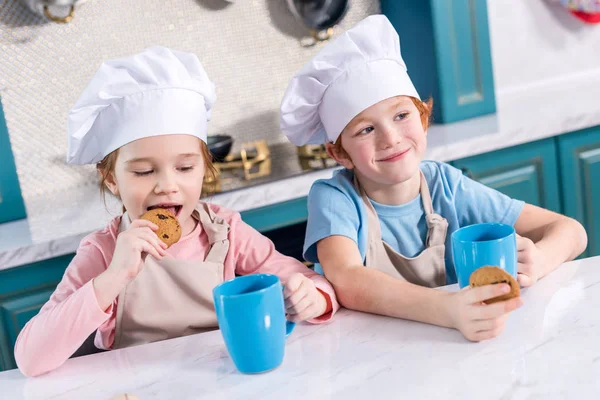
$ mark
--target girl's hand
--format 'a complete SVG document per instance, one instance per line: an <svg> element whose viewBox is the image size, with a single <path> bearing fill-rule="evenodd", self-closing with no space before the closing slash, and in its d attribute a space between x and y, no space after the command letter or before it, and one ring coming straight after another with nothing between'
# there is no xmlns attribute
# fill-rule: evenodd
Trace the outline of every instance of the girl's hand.
<svg viewBox="0 0 600 400"><path fill-rule="evenodd" d="M107 269L93 280L94 288L98 304L102 310L106 310L112 304L123 288L129 284L139 273L146 256L150 254L159 261L167 254L166 251L167 245L161 241L154 232L158 230L158 226L149 221L139 219L134 221L128 229L118 235L115 249L111 263Z"/></svg>
<svg viewBox="0 0 600 400"><path fill-rule="evenodd" d="M453 322L453 327L460 331L468 340L477 342L496 337L503 331L509 313L520 307L523 304L521 298L515 298L504 301L491 304L486 304L482 302L507 293L511 290L508 284L494 284L474 288L468 287L452 295L451 300L448 304L448 311Z"/></svg>
<svg viewBox="0 0 600 400"><path fill-rule="evenodd" d="M289 321L298 322L308 320L321 316L325 313L327 306L327 302L323 294L320 293L312 280L300 273L294 273L288 280L284 287L284 296L286 309Z"/></svg>
<svg viewBox="0 0 600 400"><path fill-rule="evenodd" d="M544 254L533 242L533 241L528 238L517 235L517 253L518 269L517 280L520 286L524 287L528 287L534 284L542 276L542 272L545 266Z"/></svg>
<svg viewBox="0 0 600 400"><path fill-rule="evenodd" d="M112 261L108 268L117 275L121 277L128 283L134 279L141 270L142 264L148 254L152 255L155 259L160 260L167 254L166 251L167 245L159 239L155 232L159 227L150 221L138 219L134 221L128 229L118 235Z"/></svg>

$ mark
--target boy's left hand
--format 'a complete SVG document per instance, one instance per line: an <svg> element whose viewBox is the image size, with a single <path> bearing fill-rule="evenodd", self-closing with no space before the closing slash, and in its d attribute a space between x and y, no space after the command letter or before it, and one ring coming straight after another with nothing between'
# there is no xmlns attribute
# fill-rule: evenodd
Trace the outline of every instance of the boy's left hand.
<svg viewBox="0 0 600 400"><path fill-rule="evenodd" d="M313 281L300 273L294 273L288 280L284 287L284 295L286 310L288 314L288 320L296 322L313 319L320 316L326 311L327 305L326 299L317 289Z"/></svg>
<svg viewBox="0 0 600 400"><path fill-rule="evenodd" d="M533 241L528 238L516 234L517 250L518 272L517 280L521 287L528 287L534 284L542 275L542 271L545 265L544 256L541 250L537 247Z"/></svg>

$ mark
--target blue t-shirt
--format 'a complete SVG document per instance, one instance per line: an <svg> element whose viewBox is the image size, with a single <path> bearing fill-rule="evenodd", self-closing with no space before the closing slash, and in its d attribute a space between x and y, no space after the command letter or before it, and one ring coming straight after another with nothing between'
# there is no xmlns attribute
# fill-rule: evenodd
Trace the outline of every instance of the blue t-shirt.
<svg viewBox="0 0 600 400"><path fill-rule="evenodd" d="M448 229L445 246L446 283L452 284L457 282L451 249L451 233L461 227L477 223L494 222L514 225L522 210L525 202L513 199L495 190L464 176L461 171L445 163L433 161L423 161L420 166L428 184L432 199L434 212L448 220ZM307 261L318 263L316 243L320 240L333 235L340 235L352 239L357 245L364 262L366 257L367 237L367 216L366 207L360 195L353 186L353 174L351 170L343 169L335 172L332 178L315 181L311 189L308 198L308 218L304 248L304 256ZM396 206L384 205L371 201L380 221L383 240L397 252L406 257L415 257L424 250L427 231L424 210L420 195L408 203ZM320 265L316 265L315 270L322 273Z"/></svg>

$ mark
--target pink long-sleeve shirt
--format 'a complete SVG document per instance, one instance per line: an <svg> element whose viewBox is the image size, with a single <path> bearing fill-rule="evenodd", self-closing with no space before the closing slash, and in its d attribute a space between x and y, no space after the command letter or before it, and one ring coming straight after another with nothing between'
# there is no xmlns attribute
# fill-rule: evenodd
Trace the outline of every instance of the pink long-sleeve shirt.
<svg viewBox="0 0 600 400"><path fill-rule="evenodd" d="M121 217L116 217L105 229L93 233L84 238L57 288L38 314L27 323L18 336L15 346L15 357L18 367L26 376L36 376L50 371L60 366L79 348L89 335L96 331L94 345L101 349L112 349L116 324L117 298L108 309L102 310L98 303L93 285L93 279L105 271L111 262L115 247ZM278 275L284 284L292 274L299 272L310 278L324 295L331 306L331 311L310 322L319 323L329 321L339 308L333 288L325 278L309 269L305 265L293 258L285 256L275 250L273 243L267 238L241 220L240 214L215 205L208 206L230 225L229 239L230 243L229 251L224 262L224 280L232 279L236 274L269 273ZM204 261L209 248L207 236L199 223L195 230L168 249L167 253L174 258Z"/></svg>

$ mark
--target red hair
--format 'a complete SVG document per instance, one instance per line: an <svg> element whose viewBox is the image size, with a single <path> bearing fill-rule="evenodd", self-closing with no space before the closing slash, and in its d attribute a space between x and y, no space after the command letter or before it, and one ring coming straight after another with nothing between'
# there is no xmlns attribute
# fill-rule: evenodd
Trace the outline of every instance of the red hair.
<svg viewBox="0 0 600 400"><path fill-rule="evenodd" d="M410 98L415 106L419 112L423 129L427 130L430 124L430 121L433 104L433 100L434 99L430 98L425 102L411 96ZM340 135L334 144L335 152L347 158L348 156L342 146L342 136Z"/></svg>

